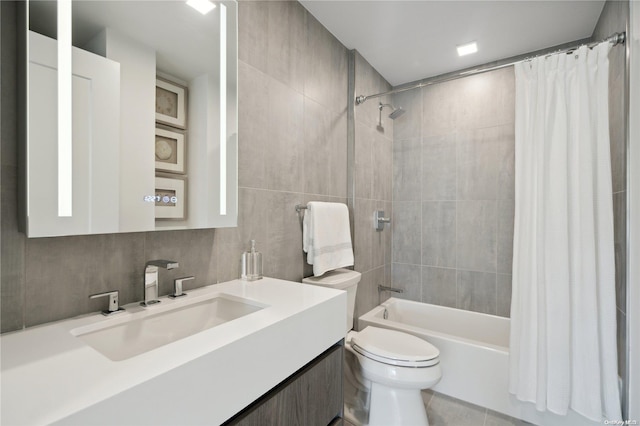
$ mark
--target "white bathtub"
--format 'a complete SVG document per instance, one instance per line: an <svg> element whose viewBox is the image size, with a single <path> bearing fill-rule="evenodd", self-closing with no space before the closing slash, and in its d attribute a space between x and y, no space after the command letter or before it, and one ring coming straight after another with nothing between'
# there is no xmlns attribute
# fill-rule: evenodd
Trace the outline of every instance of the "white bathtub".
<svg viewBox="0 0 640 426"><path fill-rule="evenodd" d="M567 416L560 416L547 412L538 412L533 404L520 402L508 393L509 347L509 335L510 319L502 317L400 299L392 298L359 318L359 328L374 326L402 331L427 340L439 349L443 378L432 390L542 426L575 426L600 424L589 421L571 410ZM385 309L388 315L385 320Z"/></svg>

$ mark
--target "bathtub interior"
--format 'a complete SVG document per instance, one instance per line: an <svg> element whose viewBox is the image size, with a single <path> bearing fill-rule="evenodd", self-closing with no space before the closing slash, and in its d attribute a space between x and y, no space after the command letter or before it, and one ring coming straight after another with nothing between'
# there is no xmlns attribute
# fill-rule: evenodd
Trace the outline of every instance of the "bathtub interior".
<svg viewBox="0 0 640 426"><path fill-rule="evenodd" d="M431 333L443 337L454 337L464 341L508 351L510 327L510 319L492 315L401 299L391 298L361 317L361 323L373 322L378 324L385 323L400 325L404 328L413 328L417 331L427 330Z"/></svg>

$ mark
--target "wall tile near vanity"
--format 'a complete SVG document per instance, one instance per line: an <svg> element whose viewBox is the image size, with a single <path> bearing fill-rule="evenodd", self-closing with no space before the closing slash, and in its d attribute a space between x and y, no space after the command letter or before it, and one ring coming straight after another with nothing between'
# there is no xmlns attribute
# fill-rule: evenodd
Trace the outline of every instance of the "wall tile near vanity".
<svg viewBox="0 0 640 426"><path fill-rule="evenodd" d="M159 269L159 294L163 295L173 293L174 289L173 283L174 279L190 276L195 276L194 281L185 283L185 290L211 284L217 282L218 277L217 270L217 258L215 254L214 229L200 229L196 230L152 232L145 234L144 260L167 259L179 262L179 267L170 271ZM136 282L140 280L142 275L138 275ZM142 291L139 296L142 298Z"/></svg>
<svg viewBox="0 0 640 426"><path fill-rule="evenodd" d="M338 115L307 97L304 101L304 142L303 146L304 154L304 193L324 194L342 197L346 197L347 161L345 137L346 125L346 113Z"/></svg>
<svg viewBox="0 0 640 426"><path fill-rule="evenodd" d="M238 135L238 185L242 187L267 188L265 173L265 152L268 148L265 136L269 125L268 116L265 112L269 109L269 77L261 71L246 63L239 61L238 66L239 81L245 83L238 86L238 116L239 123L243 123L242 130Z"/></svg>
<svg viewBox="0 0 640 426"><path fill-rule="evenodd" d="M296 1L273 1L268 4L267 23L267 56L266 61L268 74L272 76L302 94L304 87L305 58L304 53L306 46L306 10Z"/></svg>

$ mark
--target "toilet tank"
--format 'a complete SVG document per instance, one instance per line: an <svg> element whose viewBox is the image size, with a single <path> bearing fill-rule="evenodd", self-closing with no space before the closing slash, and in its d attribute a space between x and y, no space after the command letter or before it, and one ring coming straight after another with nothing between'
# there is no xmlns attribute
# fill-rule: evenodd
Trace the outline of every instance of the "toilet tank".
<svg viewBox="0 0 640 426"><path fill-rule="evenodd" d="M353 323L357 286L361 278L361 274L356 271L345 269L335 269L337 270L327 272L321 276L317 277L309 277L302 280L303 283L341 290L345 290L347 293L347 314L345 336L353 327Z"/></svg>

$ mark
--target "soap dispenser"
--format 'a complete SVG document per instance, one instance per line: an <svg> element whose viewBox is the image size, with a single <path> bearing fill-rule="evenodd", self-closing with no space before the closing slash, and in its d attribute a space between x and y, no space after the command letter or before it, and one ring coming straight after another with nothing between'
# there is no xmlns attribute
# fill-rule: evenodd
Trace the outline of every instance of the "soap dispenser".
<svg viewBox="0 0 640 426"><path fill-rule="evenodd" d="M244 252L242 256L242 270L241 279L249 281L253 281L258 280L263 278L262 271L262 253L256 251L255 246L255 240L251 240L251 246L250 251Z"/></svg>

